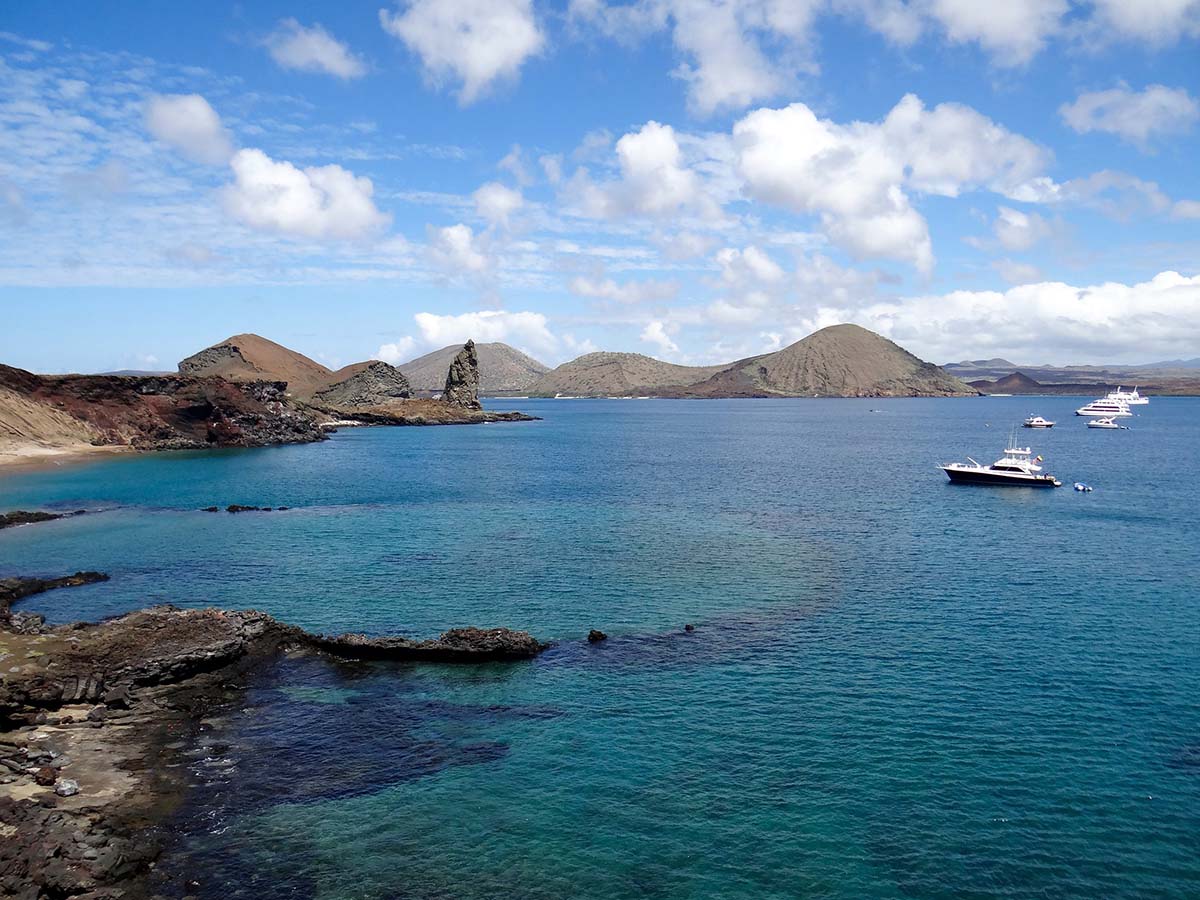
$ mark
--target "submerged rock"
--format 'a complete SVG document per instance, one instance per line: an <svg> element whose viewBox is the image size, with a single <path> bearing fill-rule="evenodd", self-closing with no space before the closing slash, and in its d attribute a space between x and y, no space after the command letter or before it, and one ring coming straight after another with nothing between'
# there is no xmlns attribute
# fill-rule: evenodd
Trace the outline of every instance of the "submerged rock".
<svg viewBox="0 0 1200 900"><path fill-rule="evenodd" d="M92 571L82 571L71 575L53 579L44 579L33 577L20 577L0 579L0 628L25 633L35 629L45 619L35 614L11 614L10 609L12 604L23 598L58 588L79 586L109 580L108 574Z"/></svg>
<svg viewBox="0 0 1200 900"><path fill-rule="evenodd" d="M587 639L588 643L596 643L601 642L607 639L607 634L601 631L593 629L588 632Z"/></svg>
<svg viewBox="0 0 1200 900"><path fill-rule="evenodd" d="M363 634L350 633L333 637L317 636L313 642L319 648L333 654L349 658L411 660L449 662L475 662L491 660L511 660L532 658L542 652L547 646L526 632L504 628L482 629L472 627L455 629L445 632L436 640L415 641L400 637L369 637Z"/></svg>
<svg viewBox="0 0 1200 900"><path fill-rule="evenodd" d="M50 513L46 512L17 510L9 513L0 514L0 529L22 525L49 521L62 518L63 514Z"/></svg>
<svg viewBox="0 0 1200 900"><path fill-rule="evenodd" d="M443 401L456 406L473 409L480 409L481 405L478 399L479 379L478 359L473 339L469 339L450 365L442 397Z"/></svg>

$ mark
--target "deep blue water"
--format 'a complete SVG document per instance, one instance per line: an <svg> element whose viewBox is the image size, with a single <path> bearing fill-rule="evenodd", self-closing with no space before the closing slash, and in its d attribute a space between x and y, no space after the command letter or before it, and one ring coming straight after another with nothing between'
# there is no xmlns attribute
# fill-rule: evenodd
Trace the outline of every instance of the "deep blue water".
<svg viewBox="0 0 1200 900"><path fill-rule="evenodd" d="M200 896L360 898L703 898L1200 897L1200 511L1200 399L1155 398L1123 432L1090 431L1072 413L1078 398L990 398L970 400L754 401L511 401L545 421L480 427L347 430L322 445L119 459L0 478L0 508L89 506L103 512L0 533L0 575L105 569L113 581L26 601L55 620L101 617L153 602L259 608L314 630L433 635L452 625L510 625L560 643L536 662L506 666L336 665L311 656L283 660L249 689L248 710L217 719L195 764L196 802L183 814L169 872L202 869ZM1053 431L1016 431L1068 486L1056 491L950 486L935 463L999 455L1013 426L1032 411L1059 421ZM285 513L207 514L196 508L233 503L294 507ZM613 636L595 647L580 640L594 626ZM1076 479L1096 487L1090 495L1069 490Z"/></svg>

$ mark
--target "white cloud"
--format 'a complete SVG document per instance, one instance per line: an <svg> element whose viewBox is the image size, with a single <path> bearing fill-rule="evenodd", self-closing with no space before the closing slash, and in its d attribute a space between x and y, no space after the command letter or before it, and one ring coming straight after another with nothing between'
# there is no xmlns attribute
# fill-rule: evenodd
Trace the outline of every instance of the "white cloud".
<svg viewBox="0 0 1200 900"><path fill-rule="evenodd" d="M748 284L773 283L781 282L784 277L784 271L770 256L755 246L750 246L741 251L731 248L723 248L716 256L716 260L721 270L722 281L728 286L740 288Z"/></svg>
<svg viewBox="0 0 1200 900"><path fill-rule="evenodd" d="M1183 37L1194 37L1200 34L1200 0L1092 0L1094 11L1092 26L1102 39L1118 36L1158 44L1173 43Z"/></svg>
<svg viewBox="0 0 1200 900"><path fill-rule="evenodd" d="M683 261L704 256L713 250L717 243L717 239L711 236L686 231L682 231L674 234L656 237L655 242L666 259L674 261Z"/></svg>
<svg viewBox="0 0 1200 900"><path fill-rule="evenodd" d="M23 193L19 187L3 178L0 178L0 223L5 221L14 225L24 225L28 218L28 211Z"/></svg>
<svg viewBox="0 0 1200 900"><path fill-rule="evenodd" d="M1001 206L993 227L997 239L1004 248L1011 251L1020 251L1027 250L1052 233L1051 225L1042 217L1035 213L1028 213Z"/></svg>
<svg viewBox="0 0 1200 900"><path fill-rule="evenodd" d="M230 163L235 175L235 182L221 190L222 203L228 214L253 228L312 238L352 239L365 237L382 229L390 222L390 217L377 209L373 201L373 186L370 179L357 176L337 165L301 169L285 161L275 161L259 149L244 149L237 152Z"/></svg>
<svg viewBox="0 0 1200 900"><path fill-rule="evenodd" d="M461 82L458 98L464 106L478 100L496 81L516 78L523 63L542 49L545 38L534 17L530 0L412 0L402 6L403 11L393 13L381 8L379 16L382 27L420 57L428 74L437 81L453 78Z"/></svg>
<svg viewBox="0 0 1200 900"><path fill-rule="evenodd" d="M1156 136L1189 131L1200 119L1200 104L1183 88L1170 88L1159 84L1147 86L1142 92L1134 91L1125 85L1108 90L1081 94L1073 103L1061 105L1059 112L1066 124L1079 133L1098 131L1117 135L1143 148Z"/></svg>
<svg viewBox="0 0 1200 900"><path fill-rule="evenodd" d="M679 348L668 333L668 326L663 321L653 320L646 325L640 335L642 341L654 345L661 352L669 354L675 354L679 352Z"/></svg>
<svg viewBox="0 0 1200 900"><path fill-rule="evenodd" d="M1083 178L1073 179L1056 186L1054 201L1075 203L1088 208L1096 209L1108 216L1120 220L1127 220L1140 215L1155 215L1170 211L1173 202L1155 182L1150 182L1122 172L1103 170Z"/></svg>
<svg viewBox="0 0 1200 900"><path fill-rule="evenodd" d="M404 336L397 341L381 345L375 354L375 358L396 366L413 358L417 343L412 336Z"/></svg>
<svg viewBox="0 0 1200 900"><path fill-rule="evenodd" d="M212 165L220 165L228 162L233 154L233 143L219 116L206 99L198 94L183 95L156 95L151 97L145 111L145 126L155 138L168 144L192 161Z"/></svg>
<svg viewBox="0 0 1200 900"><path fill-rule="evenodd" d="M1006 130L969 107L946 103L927 110L918 97L907 94L882 122L840 124L819 118L804 104L796 103L782 109L758 109L742 119L733 127L737 169L751 198L820 216L827 236L857 258L893 258L911 262L920 272L929 273L933 265L932 245L925 219L913 208L907 190L953 197L966 190L985 188L1004 195L1014 195L1046 166L1048 154L1029 140Z"/></svg>
<svg viewBox="0 0 1200 900"><path fill-rule="evenodd" d="M470 227L462 223L451 226L427 229L429 234L429 253L432 261L440 269L450 276L465 273L478 275L488 270L492 264L488 256L480 247L478 240Z"/></svg>
<svg viewBox="0 0 1200 900"><path fill-rule="evenodd" d="M1018 360L1052 360L1062 364L1084 360L1112 362L1144 362L1148 359L1193 354L1200 343L1200 276L1186 277L1170 270L1140 284L1109 283L1080 287L1058 282L1024 284L1005 291L959 291L879 303L857 310L842 309L824 310L824 314L853 321L884 334L925 359L939 361L953 359L1002 356Z"/></svg>
<svg viewBox="0 0 1200 900"><path fill-rule="evenodd" d="M625 134L616 144L616 153L621 177L614 181L598 184L592 182L584 169L580 169L567 188L568 194L574 194L587 214L602 218L635 215L663 218L689 213L711 219L719 217L720 209L705 190L699 176L685 164L677 134L671 126L649 121L637 131Z"/></svg>
<svg viewBox="0 0 1200 900"><path fill-rule="evenodd" d="M626 45L667 31L681 60L671 74L688 84L688 105L695 114L708 115L723 109L737 109L790 92L795 93L797 74L816 74L814 26L821 16L840 15L856 19L897 45L909 46L927 30L940 33L953 43L976 43L1000 66L1024 65L1043 48L1047 40L1063 31L1063 20L1069 9L1068 0L1005 0L996 4L972 0L709 0L639 0L633 3L610 4L602 0L571 0L568 17L578 30L587 28ZM1182 2L1178 0L1150 0L1157 3Z"/></svg>
<svg viewBox="0 0 1200 900"><path fill-rule="evenodd" d="M347 46L332 36L318 23L307 29L292 17L281 21L275 31L265 39L265 44L273 60L284 69L320 72L346 80L361 77L366 73L367 67L361 59L350 51Z"/></svg>
<svg viewBox="0 0 1200 900"><path fill-rule="evenodd" d="M470 339L480 342L502 341L539 353L553 353L558 349L559 341L549 330L546 316L540 313L525 311L486 310L455 315L439 315L426 312L418 313L414 318L425 344L434 347L463 342Z"/></svg>
<svg viewBox="0 0 1200 900"><path fill-rule="evenodd" d="M522 207L524 201L521 192L510 188L497 182L489 182L477 189L472 196L474 200L477 213L491 225L508 229L511 215Z"/></svg>
<svg viewBox="0 0 1200 900"><path fill-rule="evenodd" d="M1182 200L1174 203L1172 207L1172 216L1177 219L1200 219L1200 201L1188 200Z"/></svg>
<svg viewBox="0 0 1200 900"><path fill-rule="evenodd" d="M1025 284L1040 280L1042 276L1040 269L1034 265L1005 258L993 261L992 266L1004 280L1011 284Z"/></svg>
<svg viewBox="0 0 1200 900"><path fill-rule="evenodd" d="M941 25L950 39L957 42L975 41L990 52L994 61L1001 65L1020 65L1026 63L1043 47L1046 39L1060 30L1062 17L1068 12L1068 0L1003 0L999 2L984 2L980 0L929 0L925 6L927 13Z"/></svg>
<svg viewBox="0 0 1200 900"><path fill-rule="evenodd" d="M579 276L571 280L568 286L570 292L578 296L596 299L610 300L625 304L634 304L649 301L659 301L673 299L679 292L679 283L672 281L642 280L619 283L610 278L595 278Z"/></svg>

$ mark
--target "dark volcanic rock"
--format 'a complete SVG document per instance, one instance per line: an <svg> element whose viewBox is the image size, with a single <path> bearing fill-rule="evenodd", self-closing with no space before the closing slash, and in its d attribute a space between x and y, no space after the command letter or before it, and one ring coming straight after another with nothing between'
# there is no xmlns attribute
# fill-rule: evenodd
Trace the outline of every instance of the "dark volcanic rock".
<svg viewBox="0 0 1200 900"><path fill-rule="evenodd" d="M314 398L315 403L339 409L354 408L367 408L382 405L397 399L407 399L413 395L409 382L400 370L382 361L373 360L343 380L338 381L315 393Z"/></svg>
<svg viewBox="0 0 1200 900"><path fill-rule="evenodd" d="M479 379L478 359L473 339L469 340L451 363L442 396L442 400L453 405L473 409L480 409L481 405L478 399Z"/></svg>
<svg viewBox="0 0 1200 900"><path fill-rule="evenodd" d="M592 629L588 632L587 639L588 643L596 643L601 642L607 639L607 635L601 631Z"/></svg>
<svg viewBox="0 0 1200 900"><path fill-rule="evenodd" d="M0 682L0 897L113 899L147 896L149 876L162 849L162 825L188 789L182 755L206 726L201 720L215 708L238 702L249 674L269 668L290 648L319 648L341 656L465 662L525 659L545 648L527 633L500 629L455 629L433 642L345 635L336 639L313 636L258 612L157 606L94 624L75 623L28 635L16 633L0 620L0 647L8 655ZM417 741L409 753L415 765L434 767L494 759L504 752L502 744L456 748L454 759ZM0 602L5 613L13 600L41 590L104 579L100 573L81 573L61 579L9 579L0 583ZM315 737L327 755L296 777L322 783L338 779L344 752L323 728ZM368 777L349 778L350 793L378 783L375 758ZM396 750L391 733L387 731L387 753Z"/></svg>
<svg viewBox="0 0 1200 900"><path fill-rule="evenodd" d="M527 659L538 655L547 646L526 632L501 628L495 629L461 628L444 632L438 640L414 641L399 637L368 637L362 634L345 634L334 637L317 636L313 642L318 648L339 656L364 659L384 659L450 662L477 662L481 661Z"/></svg>
<svg viewBox="0 0 1200 900"><path fill-rule="evenodd" d="M62 518L64 514L58 514L45 512L18 510L0 515L0 529L21 525L49 521Z"/></svg>
<svg viewBox="0 0 1200 900"><path fill-rule="evenodd" d="M0 627L11 627L14 618L10 611L12 604L26 597L63 587L71 587L110 580L108 574L92 571L82 571L71 575L54 579L44 579L29 577L20 577L0 579Z"/></svg>
<svg viewBox="0 0 1200 900"><path fill-rule="evenodd" d="M41 376L0 364L0 387L56 413L73 417L89 430L93 445L131 446L136 449L203 449L216 446L248 447L317 441L326 437L314 419L290 403L284 382L258 381L236 383L213 377L165 376L91 376L85 375Z"/></svg>

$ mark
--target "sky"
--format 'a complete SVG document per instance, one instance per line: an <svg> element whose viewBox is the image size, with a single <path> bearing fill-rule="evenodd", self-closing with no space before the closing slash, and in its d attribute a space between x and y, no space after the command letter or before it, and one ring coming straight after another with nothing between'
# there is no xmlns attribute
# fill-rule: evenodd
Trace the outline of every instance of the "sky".
<svg viewBox="0 0 1200 900"><path fill-rule="evenodd" d="M399 363L450 342L503 340L552 365L598 349L640 352L688 365L724 362L783 347L826 325L856 321L936 363L1001 356L1022 364L1133 363L1200 356L1200 0L569 0L401 0L397 3L224 2L2 4L0 22L0 362L44 372L161 369L232 334L254 331L335 367L371 357Z"/></svg>

